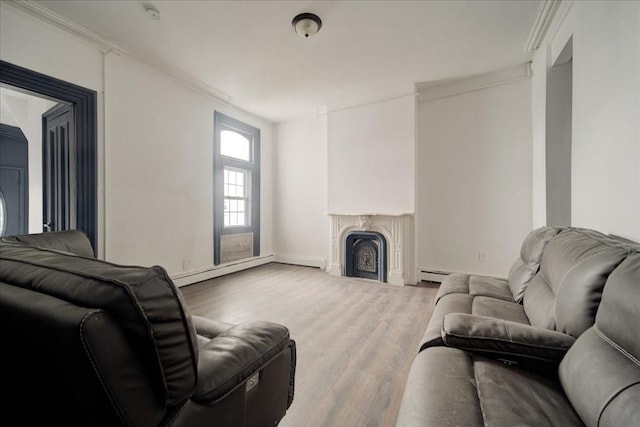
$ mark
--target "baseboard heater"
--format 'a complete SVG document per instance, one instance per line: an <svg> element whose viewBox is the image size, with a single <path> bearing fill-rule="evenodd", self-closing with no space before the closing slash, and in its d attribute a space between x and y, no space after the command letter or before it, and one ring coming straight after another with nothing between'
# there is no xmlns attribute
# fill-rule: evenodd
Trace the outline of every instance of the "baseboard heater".
<svg viewBox="0 0 640 427"><path fill-rule="evenodd" d="M451 272L432 270L419 270L419 281L428 281L441 283Z"/></svg>

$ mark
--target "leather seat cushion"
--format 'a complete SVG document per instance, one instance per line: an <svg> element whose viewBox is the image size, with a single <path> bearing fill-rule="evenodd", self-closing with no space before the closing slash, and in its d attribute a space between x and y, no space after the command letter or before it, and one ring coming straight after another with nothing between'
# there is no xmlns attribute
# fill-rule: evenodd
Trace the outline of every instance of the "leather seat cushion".
<svg viewBox="0 0 640 427"><path fill-rule="evenodd" d="M523 306L519 304L487 297L474 297L472 304L472 314L484 316L526 324L530 323L525 313Z"/></svg>
<svg viewBox="0 0 640 427"><path fill-rule="evenodd" d="M498 278L483 276L470 275L458 273L454 273L447 276L441 284L436 295L435 301L436 305L442 297L450 294L459 293L477 296L487 296L508 301L514 301L507 280Z"/></svg>
<svg viewBox="0 0 640 427"><path fill-rule="evenodd" d="M415 359L410 371L396 425L434 425L496 426L533 425L584 426L565 396L559 384L555 381L524 370L508 366L498 361L478 356L456 349L444 347L434 347L422 351Z"/></svg>

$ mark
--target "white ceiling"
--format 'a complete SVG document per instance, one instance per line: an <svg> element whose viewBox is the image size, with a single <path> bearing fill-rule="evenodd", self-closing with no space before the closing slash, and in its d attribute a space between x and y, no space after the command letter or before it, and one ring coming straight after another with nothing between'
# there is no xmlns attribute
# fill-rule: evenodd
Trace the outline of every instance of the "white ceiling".
<svg viewBox="0 0 640 427"><path fill-rule="evenodd" d="M131 54L171 73L213 88L230 98L232 104L276 123L324 107L333 110L412 93L415 83L482 73L525 62L531 58L525 47L541 1L504 0L496 1L207 1L47 1L36 2L48 9L90 30L126 50ZM297 36L291 26L291 19L300 12L314 12L324 21L321 31L314 37L307 39ZM152 4L162 13L159 21L152 21L144 12L144 4Z"/></svg>

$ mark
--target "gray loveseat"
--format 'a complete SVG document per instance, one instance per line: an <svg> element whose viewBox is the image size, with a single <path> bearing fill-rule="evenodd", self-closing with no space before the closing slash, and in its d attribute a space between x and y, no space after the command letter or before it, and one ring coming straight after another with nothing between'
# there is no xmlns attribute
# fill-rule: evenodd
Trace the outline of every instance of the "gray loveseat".
<svg viewBox="0 0 640 427"><path fill-rule="evenodd" d="M534 231L525 239L520 256L506 280L457 274L449 276L440 286L435 309L410 372L397 422L397 426L486 425L492 426L541 425L637 426L640 419L640 258L640 246L587 229L544 227Z"/></svg>

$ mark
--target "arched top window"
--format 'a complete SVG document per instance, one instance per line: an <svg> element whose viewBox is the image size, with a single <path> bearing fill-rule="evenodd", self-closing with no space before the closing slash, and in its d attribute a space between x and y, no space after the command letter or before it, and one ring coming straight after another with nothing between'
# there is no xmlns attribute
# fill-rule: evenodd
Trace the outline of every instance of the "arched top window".
<svg viewBox="0 0 640 427"><path fill-rule="evenodd" d="M214 115L214 265L220 264L259 255L260 245L260 130L216 111Z"/></svg>
<svg viewBox="0 0 640 427"><path fill-rule="evenodd" d="M251 141L245 136L233 130L222 130L220 137L220 154L224 156L246 161L251 161Z"/></svg>

